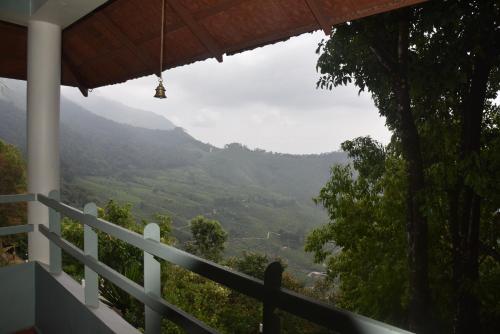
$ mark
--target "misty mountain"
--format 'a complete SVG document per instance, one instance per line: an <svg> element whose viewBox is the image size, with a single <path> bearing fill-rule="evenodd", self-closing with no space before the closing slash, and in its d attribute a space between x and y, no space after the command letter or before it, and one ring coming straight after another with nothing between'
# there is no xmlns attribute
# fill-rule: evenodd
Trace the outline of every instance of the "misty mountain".
<svg viewBox="0 0 500 334"><path fill-rule="evenodd" d="M131 203L135 214L141 219L150 219L156 213L168 214L174 220L174 233L181 243L188 237L186 225L191 218L200 214L220 221L229 234L229 254L236 254L243 250L260 251L288 259L290 268L298 272L313 269L311 258L303 252L304 237L310 229L327 221L326 213L312 203L312 197L316 196L328 178L331 164L347 162L345 153L336 152L318 155L296 155L272 153L261 150L251 150L240 144L231 144L222 149L200 142L179 128L168 130L155 130L117 123L93 113L63 97L61 105L61 156L63 183L63 200L79 207L88 201L95 201L100 206L110 199ZM26 132L26 113L5 97L0 99L0 139L16 145L25 151Z"/></svg>

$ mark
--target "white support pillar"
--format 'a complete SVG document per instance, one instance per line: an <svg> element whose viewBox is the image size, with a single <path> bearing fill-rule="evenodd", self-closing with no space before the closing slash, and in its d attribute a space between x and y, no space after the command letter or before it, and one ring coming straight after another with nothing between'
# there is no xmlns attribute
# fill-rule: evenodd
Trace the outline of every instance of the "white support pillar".
<svg viewBox="0 0 500 334"><path fill-rule="evenodd" d="M41 193L47 196L51 190L60 190L59 130L61 66L61 27L52 23L41 21L31 20L28 25L27 100L27 130L28 192L33 193ZM31 202L28 205L28 223L35 225L34 231L28 237L29 260L49 264L49 242L38 230L38 224L49 225L49 209L39 203Z"/></svg>

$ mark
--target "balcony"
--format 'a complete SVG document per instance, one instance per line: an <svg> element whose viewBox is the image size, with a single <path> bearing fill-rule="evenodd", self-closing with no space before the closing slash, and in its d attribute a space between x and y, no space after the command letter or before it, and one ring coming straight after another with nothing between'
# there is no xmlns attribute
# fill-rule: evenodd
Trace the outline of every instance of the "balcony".
<svg viewBox="0 0 500 334"><path fill-rule="evenodd" d="M64 272L58 275L51 274L48 267L37 262L29 262L0 268L0 297L2 301L0 308L1 317L0 322L0 333L10 333L28 329L34 329L39 333L123 333L136 334L140 332L128 324L116 313L101 303L95 308L85 306L84 297L84 290L81 285L76 282Z"/></svg>
<svg viewBox="0 0 500 334"><path fill-rule="evenodd" d="M217 333L214 329L161 298L161 280L158 259L170 262L263 303L262 333L280 333L280 319L275 310L280 309L340 333L406 333L401 330L302 296L281 287L282 266L278 263L269 264L262 281L197 257L160 242L158 225L147 225L144 236L97 218L95 204L88 204L82 211L60 202L56 189L60 189L60 149L59 129L61 84L78 88L86 97L91 89L153 74L160 76L164 70L213 57L222 63L223 57L272 43L321 28L328 35L334 25L425 1L419 0L334 1L338 8L350 8L340 16L336 6L324 6L309 0L289 2L261 1L250 7L242 1L200 1L196 8L184 7L189 1L168 1L168 14L172 23L165 24L157 14L166 8L165 1L143 1L140 14L136 1L124 0L108 1L0 0L0 36L5 43L0 43L0 77L27 80L27 131L28 191L32 194L0 196L0 203L28 202L28 225L0 228L0 236L28 232L28 250L30 262L0 269L0 334L29 329L44 333L139 333L100 300L98 287L99 277L106 279L144 304L146 334L160 333L161 318L167 318L189 333ZM99 261L96 229L144 251L144 286L139 285ZM80 249L61 237L60 215L71 218L84 226L84 250ZM62 250L85 265L85 287L76 282L62 270ZM168 62L163 63L163 43L151 43L162 38L166 25L169 44L182 52L169 52ZM150 57L160 53L159 72L156 59ZM137 40L136 36L147 36L146 40ZM267 22L256 29L256 22ZM228 30L223 33L219 31L221 26ZM280 19L276 20L276 12L280 11Z"/></svg>
<svg viewBox="0 0 500 334"><path fill-rule="evenodd" d="M161 318L167 318L189 333L216 333L218 332L161 298L160 264L155 258L170 262L255 299L263 302L262 333L280 333L280 319L275 310L280 309L340 333L372 333L383 334L408 332L353 313L341 310L301 295L281 287L281 277L283 269L278 262L271 263L266 269L263 281L237 272L159 242L159 227L155 224L148 224L141 235L96 217L96 204L88 203L82 212L57 200L58 194L54 190L48 197L40 194L10 195L0 196L0 203L35 202L49 208L49 226L37 225L40 233L50 241L49 265L35 261L0 268L0 299L4 301L0 305L0 333L10 333L30 328L42 333L140 333L116 313L99 300L98 283L99 277L105 278L144 304L146 334L161 333ZM97 254L97 235L95 230L101 231L141 249L144 253L144 288L99 261ZM61 237L60 219L61 215L71 218L84 226L84 247L83 251ZM85 286L80 285L62 270L61 258L62 250L85 265ZM25 225L0 228L0 236L22 233L34 233L35 225Z"/></svg>

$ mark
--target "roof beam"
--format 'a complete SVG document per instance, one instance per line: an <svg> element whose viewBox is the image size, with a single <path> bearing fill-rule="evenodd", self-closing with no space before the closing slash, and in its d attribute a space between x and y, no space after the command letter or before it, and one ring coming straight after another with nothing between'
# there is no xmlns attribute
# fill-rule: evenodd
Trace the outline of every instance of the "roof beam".
<svg viewBox="0 0 500 334"><path fill-rule="evenodd" d="M166 0L170 6L179 16L184 23L188 26L191 31L198 39L211 53L219 62L223 62L223 53L220 48L217 44L215 40L211 37L204 27L202 27L184 7L180 4L178 0Z"/></svg>
<svg viewBox="0 0 500 334"><path fill-rule="evenodd" d="M325 35L330 36L332 30L332 26L327 18L319 7L317 0L305 0L306 3L315 19L323 31L324 31Z"/></svg>
<svg viewBox="0 0 500 334"><path fill-rule="evenodd" d="M67 74L73 79L77 86L77 87L80 91L84 97L88 97L88 88L82 83L84 82L80 74L77 70L75 65L64 50L63 48L62 57L62 63L65 69L67 70Z"/></svg>
<svg viewBox="0 0 500 334"><path fill-rule="evenodd" d="M141 61L143 65L150 69L159 76L161 74L158 69L159 67L159 62L155 61L149 54L143 51L136 45L132 42L126 34L122 32L120 28L114 24L110 18L105 14L101 10L95 14L107 30L111 32L119 42L123 45Z"/></svg>

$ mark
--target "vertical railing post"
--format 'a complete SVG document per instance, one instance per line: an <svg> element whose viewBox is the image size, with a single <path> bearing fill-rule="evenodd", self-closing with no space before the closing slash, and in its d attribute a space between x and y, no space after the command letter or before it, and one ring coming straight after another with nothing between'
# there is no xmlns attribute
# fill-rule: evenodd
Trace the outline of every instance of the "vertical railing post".
<svg viewBox="0 0 500 334"><path fill-rule="evenodd" d="M161 278L160 263L150 254L144 251L144 287L145 293L154 295L161 298ZM147 306L145 306L145 334L157 334L161 333L161 315ZM149 223L144 230L144 239L154 240L152 241L160 242L160 229L158 225L154 223Z"/></svg>
<svg viewBox="0 0 500 334"><path fill-rule="evenodd" d="M280 317L275 313L276 307L274 300L275 292L281 288L283 268L280 262L275 261L268 265L264 274L264 286L265 294L263 304L263 334L279 334L281 330Z"/></svg>
<svg viewBox="0 0 500 334"><path fill-rule="evenodd" d="M99 306L98 287L98 274L91 269L85 265L85 285L84 289L85 303L87 306L96 308ZM88 225L84 224L84 252L86 256L89 256L97 260L98 258L98 240L97 233ZM83 213L86 215L97 217L97 207L95 203L88 203L84 206Z"/></svg>
<svg viewBox="0 0 500 334"><path fill-rule="evenodd" d="M62 270L62 262L61 249L56 245L52 241L49 244L49 271L53 274L60 274ZM56 210L49 208L49 231L56 234L60 236L61 234L61 229L60 214ZM59 191L55 190L49 191L49 198L59 201L60 197Z"/></svg>

